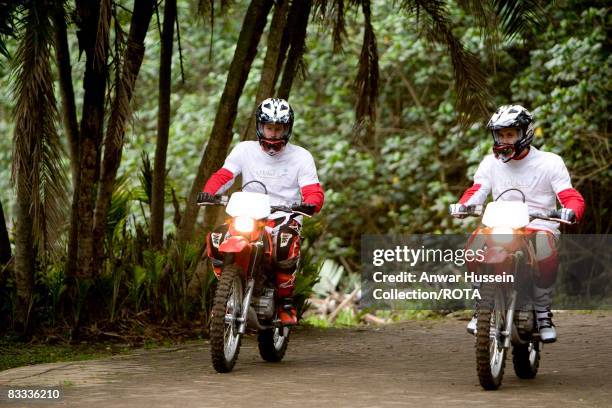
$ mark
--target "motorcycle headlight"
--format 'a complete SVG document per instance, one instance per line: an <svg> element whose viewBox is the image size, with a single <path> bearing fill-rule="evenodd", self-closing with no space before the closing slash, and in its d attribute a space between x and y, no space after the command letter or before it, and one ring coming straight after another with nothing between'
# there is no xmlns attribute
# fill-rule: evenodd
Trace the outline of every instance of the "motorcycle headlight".
<svg viewBox="0 0 612 408"><path fill-rule="evenodd" d="M512 242L514 238L514 231L512 228L504 227L494 227L491 232L492 239L495 243L503 245L504 244L508 244Z"/></svg>
<svg viewBox="0 0 612 408"><path fill-rule="evenodd" d="M247 233L252 232L254 228L255 224L255 219L254 219L250 217L242 216L238 216L237 218L236 216L234 223L234 227L238 232Z"/></svg>

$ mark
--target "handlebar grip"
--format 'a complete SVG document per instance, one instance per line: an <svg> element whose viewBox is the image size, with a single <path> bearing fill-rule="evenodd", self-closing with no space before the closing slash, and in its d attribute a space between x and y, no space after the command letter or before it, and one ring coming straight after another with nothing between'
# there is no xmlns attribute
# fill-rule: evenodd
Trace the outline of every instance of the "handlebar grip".
<svg viewBox="0 0 612 408"><path fill-rule="evenodd" d="M550 218L561 218L561 215L559 211L557 210L550 210L546 215Z"/></svg>
<svg viewBox="0 0 612 408"><path fill-rule="evenodd" d="M217 197L216 195L212 201L209 201L197 202L198 207L199 206L204 206L221 205L226 206L229 200L229 196L224 196L218 195Z"/></svg>

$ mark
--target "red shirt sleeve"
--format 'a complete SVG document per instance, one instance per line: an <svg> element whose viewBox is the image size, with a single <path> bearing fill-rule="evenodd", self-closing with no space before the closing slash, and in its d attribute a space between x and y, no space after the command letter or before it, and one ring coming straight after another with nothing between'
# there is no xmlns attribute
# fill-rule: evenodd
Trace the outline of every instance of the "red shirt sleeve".
<svg viewBox="0 0 612 408"><path fill-rule="evenodd" d="M474 185L466 190L462 196L459 201L460 204L464 204L481 188L481 184L474 184Z"/></svg>
<svg viewBox="0 0 612 408"><path fill-rule="evenodd" d="M217 193L221 187L231 180L232 180L234 176L232 172L224 168L222 168L214 173L209 179L206 183L203 191L213 195Z"/></svg>
<svg viewBox="0 0 612 408"><path fill-rule="evenodd" d="M323 205L324 201L324 193L320 183L315 184L307 185L301 188L302 199L303 203L311 204L315 205L315 211L318 212L320 211Z"/></svg>
<svg viewBox="0 0 612 408"><path fill-rule="evenodd" d="M584 213L585 209L585 205L584 200L581 194L576 190L572 188L570 188L560 191L557 195L559 200L564 208L568 208L573 210L576 216L576 220L580 221Z"/></svg>

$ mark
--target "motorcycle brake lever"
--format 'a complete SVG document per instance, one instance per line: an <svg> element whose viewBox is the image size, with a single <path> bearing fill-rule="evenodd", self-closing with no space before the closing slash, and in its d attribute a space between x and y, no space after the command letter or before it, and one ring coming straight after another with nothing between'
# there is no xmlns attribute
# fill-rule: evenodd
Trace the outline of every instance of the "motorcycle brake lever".
<svg viewBox="0 0 612 408"><path fill-rule="evenodd" d="M300 215L310 218L313 216L311 215L300 211L292 210L293 215Z"/></svg>

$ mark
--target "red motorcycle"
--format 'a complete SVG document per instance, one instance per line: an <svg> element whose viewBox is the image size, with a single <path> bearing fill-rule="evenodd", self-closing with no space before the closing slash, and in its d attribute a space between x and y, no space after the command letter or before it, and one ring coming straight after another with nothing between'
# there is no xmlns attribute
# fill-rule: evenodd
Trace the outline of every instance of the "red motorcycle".
<svg viewBox="0 0 612 408"><path fill-rule="evenodd" d="M261 357L266 361L275 362L281 361L285 355L289 340L290 328L282 325L277 315L277 300L273 269L273 244L271 235L266 229L268 218L273 212L282 211L291 219L300 216L309 216L300 205L286 206L271 206L265 185L257 180L244 184L257 183L263 186L265 193L248 192L234 192L229 199L225 196L218 196L213 203L199 203L199 205L225 205L227 213L230 217L226 233L212 232L207 237L207 246L208 256L212 259L214 272L219 281L214 297L210 330L211 354L213 366L218 373L231 372L237 360L241 343L241 337L249 330L258 333L258 346ZM217 257L212 255L213 247L218 251Z"/></svg>
<svg viewBox="0 0 612 408"><path fill-rule="evenodd" d="M511 345L513 349L513 364L516 375L520 378L527 379L534 378L538 372L542 344L540 340L533 303L533 276L538 273L534 246L526 227L535 218L569 224L569 222L560 219L557 210L546 213L530 211L526 203L524 194L518 189L509 189L500 194L495 201L488 204L483 215L481 206L466 206L465 215L478 216L482 215L482 225L475 233L470 248L482 250L484 256L475 264L476 274L489 276L512 275L511 282L493 282L481 283L479 290L481 298L476 307L477 322L476 339L476 358L478 375L481 386L487 390L497 389L501 385L504 373L506 354ZM498 201L502 195L512 190L521 192L524 201Z"/></svg>

